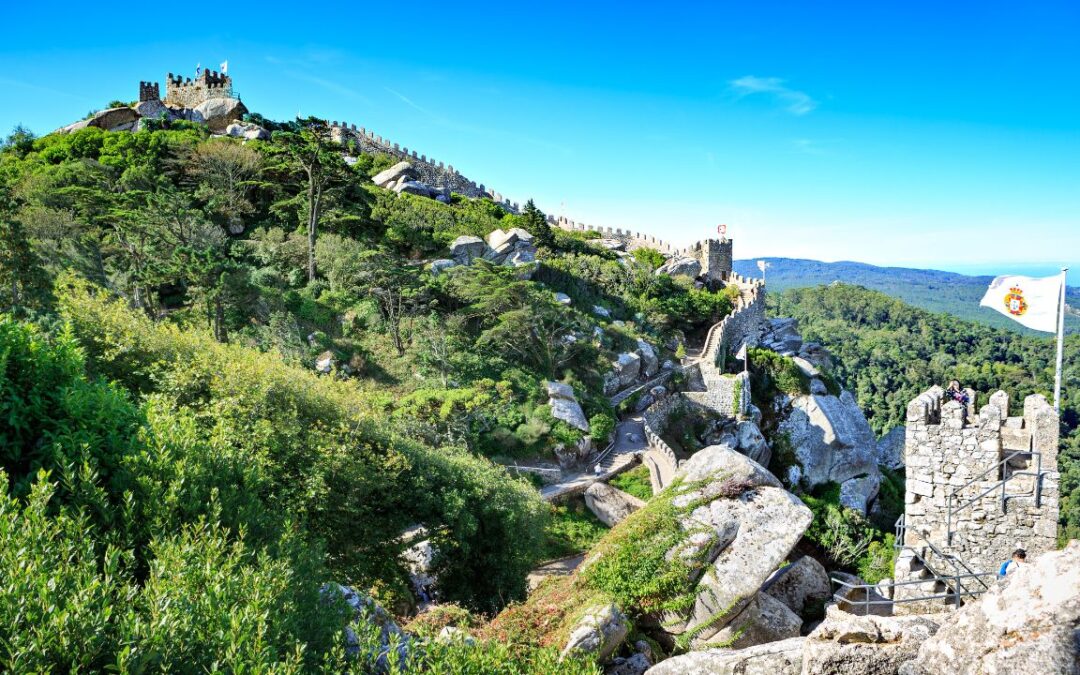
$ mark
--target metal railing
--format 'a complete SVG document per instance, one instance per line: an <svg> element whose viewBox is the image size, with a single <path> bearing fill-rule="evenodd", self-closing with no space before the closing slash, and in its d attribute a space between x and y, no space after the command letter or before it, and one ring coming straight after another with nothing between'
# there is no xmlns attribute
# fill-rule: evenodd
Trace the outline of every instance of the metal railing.
<svg viewBox="0 0 1080 675"><path fill-rule="evenodd" d="M594 467L602 463L603 460L609 456L616 446L617 440L614 436L617 432L617 426L615 431L613 433L613 437L607 446L590 464Z"/></svg>
<svg viewBox="0 0 1080 675"><path fill-rule="evenodd" d="M968 597L977 597L986 591L982 590L969 591L965 590L909 597L896 598L895 589L900 587L924 584L928 581L924 579L900 582L894 581L883 586L893 589L893 599L882 597L879 591L881 584L854 584L832 576L831 582L846 591L862 591L862 600L841 594L839 590L833 594L833 601L838 604L842 603L852 607L862 607L866 613L871 606L888 606L934 600L951 600L957 608L961 607L963 598ZM984 575L979 573L973 574L958 574L934 579L946 583L952 579L955 588L962 588L961 579ZM877 595L879 599L873 599L871 594Z"/></svg>
<svg viewBox="0 0 1080 675"><path fill-rule="evenodd" d="M1043 473L1041 469L1041 452L1018 451L1010 454L963 485L954 489L946 497L947 515L947 545L951 545L954 532L952 525L954 515L978 502L984 497L1000 488L1001 492L1000 501L1002 512L1006 512L1008 499L1016 497L1022 497L1033 496L1025 493L1007 494L1007 483L1014 478L1021 476L1032 476L1036 479L1033 491L1036 509L1041 507L1041 490ZM983 480L989 473L1000 470L1003 475L1008 469L1008 463L1014 459L1035 457L1037 464L1036 471L1016 471L1007 475L991 486L958 506L955 503L959 498L961 492L972 485Z"/></svg>
<svg viewBox="0 0 1080 675"><path fill-rule="evenodd" d="M911 546L906 543L906 524L905 515L901 514L895 524L895 542L894 547L897 551L908 550L923 566L932 576L935 581L939 581L948 586L948 581L953 580L958 585L953 590L959 594L978 594L988 590L989 586L983 577L995 577L995 574L987 572L977 572L956 555L944 552L936 546L925 535L921 535L921 543L930 550L931 556L935 561L939 559L944 561L952 567L953 574L943 574L939 572L935 563L931 563L923 553L915 546ZM973 576L982 588L973 590L969 589L958 580L972 578Z"/></svg>

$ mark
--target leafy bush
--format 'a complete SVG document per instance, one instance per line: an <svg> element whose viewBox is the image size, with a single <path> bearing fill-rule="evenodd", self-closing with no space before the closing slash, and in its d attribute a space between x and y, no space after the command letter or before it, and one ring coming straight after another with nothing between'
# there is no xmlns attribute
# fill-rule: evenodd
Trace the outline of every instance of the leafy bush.
<svg viewBox="0 0 1080 675"><path fill-rule="evenodd" d="M607 532L607 528L585 505L583 499L575 499L563 504L551 506L552 517L545 528L544 559L555 559L587 551Z"/></svg>
<svg viewBox="0 0 1080 675"><path fill-rule="evenodd" d="M754 376L752 380L754 397L760 407L765 407L765 403L777 392L792 395L809 394L809 378L804 374L790 357L786 357L767 349L759 348L748 348L750 368Z"/></svg>
<svg viewBox="0 0 1080 675"><path fill-rule="evenodd" d="M817 487L813 494L803 495L802 500L812 510L814 518L804 535L807 539L821 546L829 560L838 568L853 569L857 562L867 551L876 534L874 529L859 512L840 506L840 486L834 482Z"/></svg>
<svg viewBox="0 0 1080 675"><path fill-rule="evenodd" d="M896 557L895 536L888 532L881 541L872 541L867 548L866 554L857 561L858 576L868 583L875 584L884 579L893 577Z"/></svg>
<svg viewBox="0 0 1080 675"><path fill-rule="evenodd" d="M608 484L647 502L653 495L651 477L647 466L641 464L633 468L617 475L610 480Z"/></svg>
<svg viewBox="0 0 1080 675"><path fill-rule="evenodd" d="M589 418L590 433L596 444L602 447L608 443L615 429L616 425L614 418L610 414L604 413L598 413Z"/></svg>

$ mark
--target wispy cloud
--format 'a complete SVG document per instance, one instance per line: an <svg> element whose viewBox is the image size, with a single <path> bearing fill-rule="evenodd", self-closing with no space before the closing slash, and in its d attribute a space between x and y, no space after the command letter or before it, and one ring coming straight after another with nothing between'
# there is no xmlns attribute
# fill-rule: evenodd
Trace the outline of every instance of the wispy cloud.
<svg viewBox="0 0 1080 675"><path fill-rule="evenodd" d="M371 100L357 91L340 83L303 72L295 70L287 70L283 73L289 77L316 85L339 95L359 101L369 105L371 104Z"/></svg>
<svg viewBox="0 0 1080 675"><path fill-rule="evenodd" d="M786 86L784 79L773 77L760 77L748 75L729 82L731 89L738 98L754 95L765 95L770 97L790 113L799 116L807 114L814 110L817 106L817 102L810 95Z"/></svg>

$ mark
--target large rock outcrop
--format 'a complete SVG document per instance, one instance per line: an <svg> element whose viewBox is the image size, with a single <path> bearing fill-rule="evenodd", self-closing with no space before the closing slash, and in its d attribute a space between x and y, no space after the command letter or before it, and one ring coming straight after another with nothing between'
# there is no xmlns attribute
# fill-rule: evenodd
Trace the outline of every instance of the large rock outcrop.
<svg viewBox="0 0 1080 675"><path fill-rule="evenodd" d="M977 600L945 619L940 630L923 644L916 658L901 671L907 675L936 675L940 673L1038 673L1042 675L1060 675L1080 673L1080 541L1072 540L1064 550L1047 552L999 582Z"/></svg>
<svg viewBox="0 0 1080 675"><path fill-rule="evenodd" d="M607 659L626 638L630 627L628 619L618 607L613 604L608 604L588 608L571 631L568 641L562 650L563 658L575 651L592 655L599 661Z"/></svg>
<svg viewBox="0 0 1080 675"><path fill-rule="evenodd" d="M655 275L682 276L694 279L701 275L701 264L697 259L686 257L680 257L671 260L665 263L655 270Z"/></svg>
<svg viewBox="0 0 1080 675"><path fill-rule="evenodd" d="M763 587L763 592L778 600L796 614L802 616L809 605L825 603L832 595L831 584L827 571L818 561L809 556L803 556L793 563L782 568L772 575Z"/></svg>
<svg viewBox="0 0 1080 675"><path fill-rule="evenodd" d="M573 387L567 384L548 381L546 385L546 390L549 397L548 403L553 417L558 420L562 420L571 426L587 433L590 431L590 426L583 410L575 395Z"/></svg>
<svg viewBox="0 0 1080 675"><path fill-rule="evenodd" d="M230 124L242 118L248 111L245 105L238 99L226 97L209 98L191 109L190 117L191 121L204 123L214 132L224 132Z"/></svg>
<svg viewBox="0 0 1080 675"><path fill-rule="evenodd" d="M929 618L921 616L887 617L850 615L833 606L828 611L825 619L807 638L803 646L803 675L895 675L902 664L914 658L921 645L938 630L938 624ZM938 671L943 673L961 671Z"/></svg>
<svg viewBox="0 0 1080 675"><path fill-rule="evenodd" d="M727 446L711 446L694 454L679 470L672 504L677 508L695 507L680 518L681 527L690 536L671 550L672 557L703 561L702 572L692 588L693 601L688 612L667 614L663 623L665 630L676 636L691 636L693 645L705 645L754 600L762 585L787 557L813 518L809 509L783 488L774 476L758 464Z"/></svg>
<svg viewBox="0 0 1080 675"><path fill-rule="evenodd" d="M881 479L877 463L877 445L875 436L851 392L845 391L839 396L812 394L798 396L791 400L790 409L780 426L780 431L788 436L800 467L802 485L808 489L830 482L840 483L842 487L842 504L866 513L867 504L876 497ZM856 481L848 485L844 484L849 481Z"/></svg>
<svg viewBox="0 0 1080 675"><path fill-rule="evenodd" d="M601 482L595 482L585 490L584 499L587 507L596 517L611 528L645 505L644 501L623 491Z"/></svg>
<svg viewBox="0 0 1080 675"><path fill-rule="evenodd" d="M647 671L647 675L799 675L802 671L802 654L805 638L797 637L743 649L711 649L687 653L661 662Z"/></svg>

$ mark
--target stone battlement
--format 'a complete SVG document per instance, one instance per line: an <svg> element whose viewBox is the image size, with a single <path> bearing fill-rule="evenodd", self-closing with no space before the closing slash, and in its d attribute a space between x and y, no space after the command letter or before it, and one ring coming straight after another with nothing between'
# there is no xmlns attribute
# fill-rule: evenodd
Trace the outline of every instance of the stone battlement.
<svg viewBox="0 0 1080 675"><path fill-rule="evenodd" d="M233 97L232 88L232 79L228 75L204 69L196 78L186 78L168 73L166 79L166 93L165 104L176 107L192 108L212 98L229 98ZM140 97L142 92L142 87L140 87Z"/></svg>
<svg viewBox="0 0 1080 675"><path fill-rule="evenodd" d="M139 86L139 102L154 101L160 101L160 93L159 84L156 82L140 81Z"/></svg>
<svg viewBox="0 0 1080 675"><path fill-rule="evenodd" d="M470 198L486 197L491 199L513 213L520 213L520 204L509 200L496 191L465 177L451 165L447 164L391 141L361 126L344 122L330 121L331 139L343 144L354 144L359 152L388 154L411 163L418 174L421 181L438 188L446 188Z"/></svg>
<svg viewBox="0 0 1080 675"><path fill-rule="evenodd" d="M941 386L933 386L911 401L907 407L905 439L906 490L905 503L905 545L916 546L927 541L957 556L976 571L993 572L1017 548L1025 548L1030 556L1055 548L1059 507L1059 479L1057 460L1059 437L1059 416L1042 395L1030 395L1024 399L1022 416L1009 416L1010 395L1000 390L989 397L989 402L975 413L975 392L968 390L968 406L948 398Z"/></svg>

